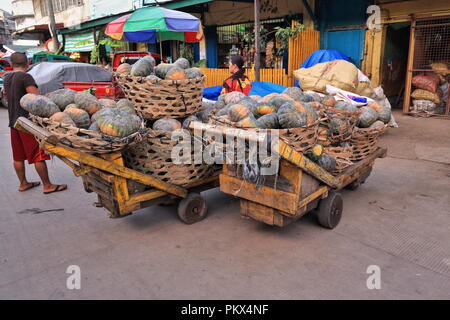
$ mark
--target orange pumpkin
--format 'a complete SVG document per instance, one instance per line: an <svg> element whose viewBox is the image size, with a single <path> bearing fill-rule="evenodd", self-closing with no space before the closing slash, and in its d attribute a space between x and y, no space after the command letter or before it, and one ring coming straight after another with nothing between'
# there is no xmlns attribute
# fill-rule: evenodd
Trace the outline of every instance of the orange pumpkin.
<svg viewBox="0 0 450 320"><path fill-rule="evenodd" d="M168 80L186 80L187 78L185 70L184 70L180 68L174 67L167 72L165 79Z"/></svg>
<svg viewBox="0 0 450 320"><path fill-rule="evenodd" d="M228 114L230 118L233 122L237 122L241 120L249 115L249 111L247 107L241 104L236 104L232 106L231 106L228 112Z"/></svg>
<svg viewBox="0 0 450 320"><path fill-rule="evenodd" d="M248 116L244 118L237 122L238 126L246 128L256 128L257 126L255 119L252 115L249 114Z"/></svg>

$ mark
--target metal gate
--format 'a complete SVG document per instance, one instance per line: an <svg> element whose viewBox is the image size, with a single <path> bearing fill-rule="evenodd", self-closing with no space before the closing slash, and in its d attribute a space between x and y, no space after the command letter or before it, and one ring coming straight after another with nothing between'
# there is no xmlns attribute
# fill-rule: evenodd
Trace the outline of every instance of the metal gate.
<svg viewBox="0 0 450 320"><path fill-rule="evenodd" d="M413 20L411 24L410 45L408 60L407 73L405 87L405 96L403 108L403 113L421 113L428 116L439 116L450 117L450 99L448 93L445 102L441 93L441 108L437 107L435 112L413 112L411 95L414 89L412 82L413 77L420 74L431 73L439 76L441 85L449 82L450 76L450 16L424 20L422 19ZM440 94L438 90L437 94Z"/></svg>

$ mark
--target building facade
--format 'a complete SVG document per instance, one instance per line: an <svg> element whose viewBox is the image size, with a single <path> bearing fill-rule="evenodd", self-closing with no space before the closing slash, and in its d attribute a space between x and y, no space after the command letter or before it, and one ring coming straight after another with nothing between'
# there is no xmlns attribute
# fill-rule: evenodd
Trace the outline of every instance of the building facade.
<svg viewBox="0 0 450 320"><path fill-rule="evenodd" d="M15 26L12 14L0 9L0 44L6 44L4 45L11 44L12 44L13 38L12 34L15 30Z"/></svg>

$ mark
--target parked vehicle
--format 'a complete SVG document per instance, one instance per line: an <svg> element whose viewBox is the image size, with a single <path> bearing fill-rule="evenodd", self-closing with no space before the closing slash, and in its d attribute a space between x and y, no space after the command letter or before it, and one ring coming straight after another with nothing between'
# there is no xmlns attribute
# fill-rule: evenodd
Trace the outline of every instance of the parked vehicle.
<svg viewBox="0 0 450 320"><path fill-rule="evenodd" d="M161 57L159 54L146 52L136 51L122 51L124 52L119 52L114 55L113 62L112 61L113 72L115 72L118 66L123 63L127 63L131 65L135 63L136 61L145 56L150 55L155 58L157 64L161 63ZM162 59L163 62L167 62L165 58Z"/></svg>
<svg viewBox="0 0 450 320"><path fill-rule="evenodd" d="M32 60L32 64L36 64L41 62L50 61L69 61L67 62L74 61L68 57L63 55L59 55L48 52L40 52L35 54L34 53Z"/></svg>

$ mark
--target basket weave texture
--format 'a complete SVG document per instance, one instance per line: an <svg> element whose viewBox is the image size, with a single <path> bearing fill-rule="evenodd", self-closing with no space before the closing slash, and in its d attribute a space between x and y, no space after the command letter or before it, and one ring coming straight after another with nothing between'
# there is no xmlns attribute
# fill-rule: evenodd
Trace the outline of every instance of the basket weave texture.
<svg viewBox="0 0 450 320"><path fill-rule="evenodd" d="M183 155L182 160L189 159L191 163L175 164L172 160L171 154L172 150L179 142L171 139L172 135L171 132L167 132L147 129L147 134L145 139L127 150L123 154L126 166L137 171L150 175L165 182L181 186L188 186L194 183L198 182L211 176L217 171L215 165L210 165L203 163L199 164L195 164L194 159L194 140L191 141L191 155Z"/></svg>
<svg viewBox="0 0 450 320"><path fill-rule="evenodd" d="M30 119L35 123L56 136L61 144L78 150L79 151L91 154L101 154L122 151L136 143L140 142L145 134L143 127L137 132L129 136L123 138L110 136L97 132L85 129L78 128L68 124L54 121L47 118L43 118L36 116L30 114ZM38 142L42 144L42 140Z"/></svg>
<svg viewBox="0 0 450 320"><path fill-rule="evenodd" d="M336 169L331 172L333 175L337 175L343 172L345 169L353 164L350 160L352 156L352 148L351 146L343 147L334 147L330 146L330 147L325 148L324 153L335 159L336 163Z"/></svg>
<svg viewBox="0 0 450 320"><path fill-rule="evenodd" d="M230 121L227 116L223 116L219 117L215 116L211 116L209 122L210 124L234 127L239 128L246 130L254 130L260 132L274 132L278 133L280 139L296 151L301 153L305 153L311 149L317 141L318 135L319 121L313 124L306 127L299 128L285 129L263 129L243 127L234 122Z"/></svg>
<svg viewBox="0 0 450 320"><path fill-rule="evenodd" d="M321 120L321 126L327 128L328 132L328 140L333 144L338 144L342 142L346 142L350 140L353 132L355 128L360 112L349 112L338 109L328 107L322 110L324 116Z"/></svg>
<svg viewBox="0 0 450 320"><path fill-rule="evenodd" d="M117 81L128 99L131 100L136 111L142 118L150 120L154 120L166 117L169 118L184 118L201 110L205 77L183 80L160 80L143 77L138 77L121 74L115 74Z"/></svg>
<svg viewBox="0 0 450 320"><path fill-rule="evenodd" d="M380 135L386 131L387 125L377 128L356 128L349 142L352 147L352 155L350 160L356 162L364 159L371 154L376 151Z"/></svg>

